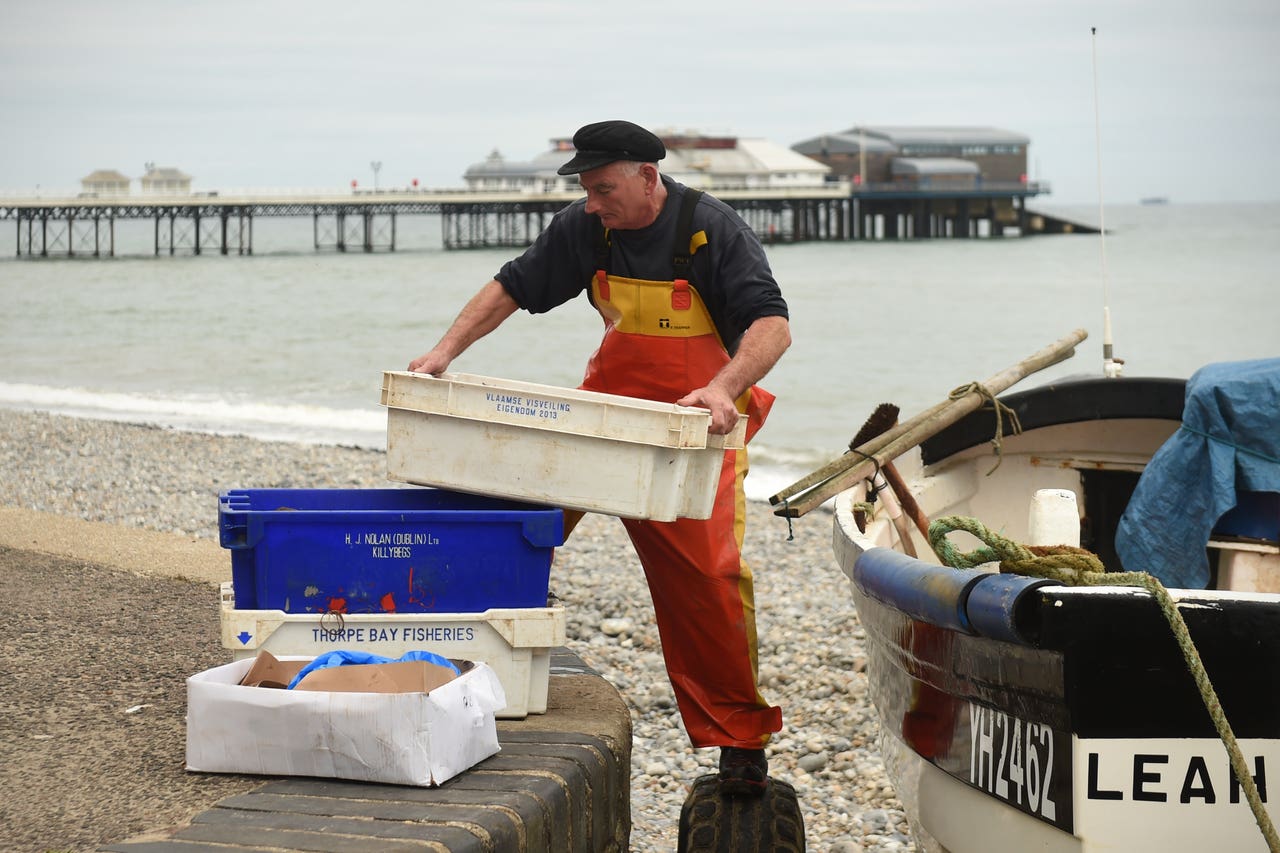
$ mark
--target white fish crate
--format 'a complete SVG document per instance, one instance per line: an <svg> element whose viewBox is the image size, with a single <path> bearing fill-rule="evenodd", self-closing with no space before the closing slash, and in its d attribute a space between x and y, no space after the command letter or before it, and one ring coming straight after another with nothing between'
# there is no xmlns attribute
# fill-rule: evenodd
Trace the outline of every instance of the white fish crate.
<svg viewBox="0 0 1280 853"><path fill-rule="evenodd" d="M399 371L385 371L381 403L388 408L387 465L389 479L479 494L509 498L622 517L669 521L679 518L710 518L725 450L744 447L746 419L743 415L730 435L711 435L709 411L621 396L464 374L443 374L438 377Z"/></svg>
<svg viewBox="0 0 1280 853"><path fill-rule="evenodd" d="M566 642L566 619L563 607L493 609L476 613L377 613L343 614L287 613L281 610L235 610L232 583L221 584L221 629L223 646L231 651L235 660L253 657L262 649L276 656L316 656L333 650L357 650L397 658L410 651L425 650L450 658L485 662L496 674L507 697L507 707L495 715L499 718L515 719L546 712L551 651Z"/></svg>

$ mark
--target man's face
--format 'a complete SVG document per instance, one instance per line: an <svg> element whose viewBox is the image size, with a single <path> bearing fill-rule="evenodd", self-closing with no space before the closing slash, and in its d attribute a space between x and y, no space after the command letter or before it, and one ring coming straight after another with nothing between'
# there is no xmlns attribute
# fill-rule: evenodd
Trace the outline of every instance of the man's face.
<svg viewBox="0 0 1280 853"><path fill-rule="evenodd" d="M582 173L579 178L581 186L587 191L586 213L598 215L606 228L623 230L642 228L652 223L655 213L651 205L646 168L635 162L616 161L599 168Z"/></svg>

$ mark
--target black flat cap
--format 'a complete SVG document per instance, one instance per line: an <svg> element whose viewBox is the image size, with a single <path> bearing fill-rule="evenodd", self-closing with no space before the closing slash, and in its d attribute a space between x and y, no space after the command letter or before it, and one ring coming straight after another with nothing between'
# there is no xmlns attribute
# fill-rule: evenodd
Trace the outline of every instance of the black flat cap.
<svg viewBox="0 0 1280 853"><path fill-rule="evenodd" d="M557 170L560 175L578 174L598 168L620 160L644 162L657 162L665 157L666 149L660 138L649 131L633 123L620 120L612 120L585 125L579 129L572 139L576 152L574 158Z"/></svg>

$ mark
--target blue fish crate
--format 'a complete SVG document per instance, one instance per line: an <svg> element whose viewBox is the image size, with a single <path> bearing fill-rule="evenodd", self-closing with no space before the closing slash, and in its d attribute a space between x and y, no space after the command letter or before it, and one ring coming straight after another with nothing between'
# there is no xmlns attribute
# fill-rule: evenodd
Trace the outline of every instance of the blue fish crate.
<svg viewBox="0 0 1280 853"><path fill-rule="evenodd" d="M480 612L493 608L546 607L553 551L564 542L563 512L556 508L427 488L384 489L232 489L219 496L220 544L231 551L235 609L275 609L290 613L425 613Z"/></svg>

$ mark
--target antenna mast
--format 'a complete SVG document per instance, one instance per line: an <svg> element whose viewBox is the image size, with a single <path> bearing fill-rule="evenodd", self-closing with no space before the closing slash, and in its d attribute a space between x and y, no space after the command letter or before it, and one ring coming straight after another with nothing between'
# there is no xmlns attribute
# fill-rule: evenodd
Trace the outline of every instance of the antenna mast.
<svg viewBox="0 0 1280 853"><path fill-rule="evenodd" d="M1110 310L1110 285L1106 249L1106 234L1103 195L1101 147L1100 138L1100 118L1098 90L1096 27L1091 27L1093 80L1095 121L1095 145L1099 214L1099 227L1104 294L1103 321L1103 374L1110 379L1119 376L1124 361L1113 358L1112 332Z"/></svg>

